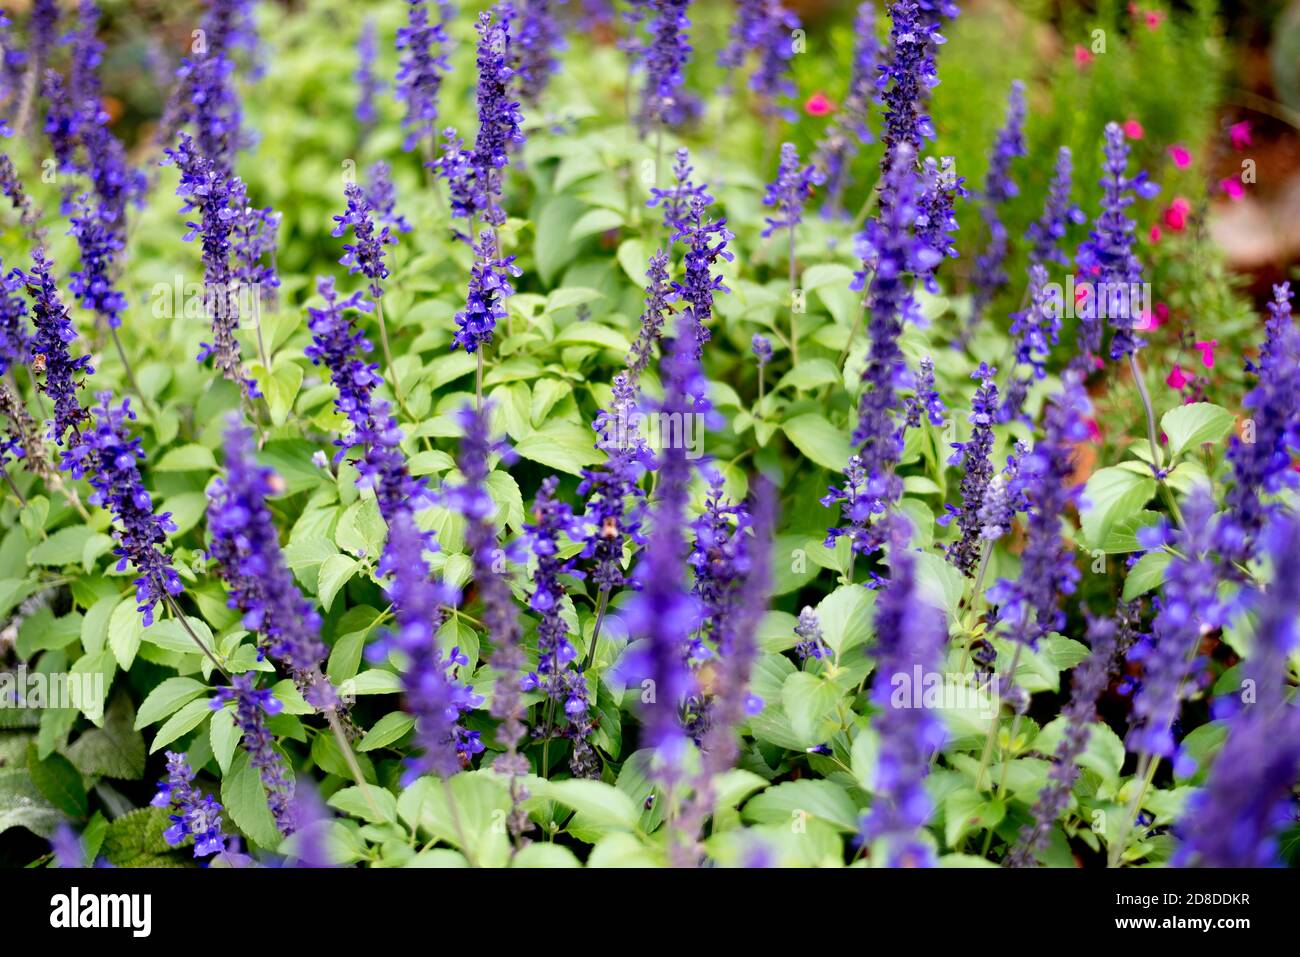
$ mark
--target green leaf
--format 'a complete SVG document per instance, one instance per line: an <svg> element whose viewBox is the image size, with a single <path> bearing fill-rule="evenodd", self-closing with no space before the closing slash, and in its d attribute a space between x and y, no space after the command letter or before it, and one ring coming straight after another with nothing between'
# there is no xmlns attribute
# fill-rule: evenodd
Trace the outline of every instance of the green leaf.
<svg viewBox="0 0 1300 957"><path fill-rule="evenodd" d="M301 387L304 375L302 367L297 362L287 361L278 364L273 373L266 377L258 377L258 383L267 400L272 422L277 427L284 424Z"/></svg>
<svg viewBox="0 0 1300 957"><path fill-rule="evenodd" d="M1209 443L1219 443L1231 434L1235 421L1235 415L1228 410L1210 403L1201 402L1178 406L1161 416L1161 428L1169 440L1171 458L1194 446Z"/></svg>
<svg viewBox="0 0 1300 957"><path fill-rule="evenodd" d="M580 476L584 467L599 462L603 458L594 448L595 435L590 429L566 420L552 419L517 443L515 450L520 456L554 469Z"/></svg>
<svg viewBox="0 0 1300 957"><path fill-rule="evenodd" d="M570 230L569 239L570 243L576 243L589 236L610 231L623 226L623 216L617 212L609 209L596 208L586 213L575 222Z"/></svg>
<svg viewBox="0 0 1300 957"><path fill-rule="evenodd" d="M145 629L133 595L121 600L114 610L109 620L108 631L108 644L122 671L129 671L137 654Z"/></svg>
<svg viewBox="0 0 1300 957"><path fill-rule="evenodd" d="M60 529L50 534L48 538L34 546L28 553L28 561L30 565L60 566L81 562L86 544L96 535L94 530L84 524Z"/></svg>
<svg viewBox="0 0 1300 957"><path fill-rule="evenodd" d="M382 748L399 740L414 727L415 719L402 712L391 712L379 719L358 745L357 751L366 752Z"/></svg>
<svg viewBox="0 0 1300 957"><path fill-rule="evenodd" d="M473 864L484 867L503 867L509 860L510 844L505 822L510 806L509 793L499 779L490 771L456 773L445 786L429 778L422 778L405 791L398 802L398 814L409 824L417 823L422 830L463 851Z"/></svg>
<svg viewBox="0 0 1300 957"><path fill-rule="evenodd" d="M154 688L141 704L134 726L138 730L164 719L200 695L212 691L208 686L192 678L184 677L172 677L163 681Z"/></svg>
<svg viewBox="0 0 1300 957"><path fill-rule="evenodd" d="M146 765L146 751L143 736L134 728L135 713L129 694L118 692L103 717L103 727L91 729L82 734L66 751L66 755L85 777L103 776L120 780L139 780L144 776Z"/></svg>
<svg viewBox="0 0 1300 957"><path fill-rule="evenodd" d="M235 824L252 842L261 847L271 849L278 847L283 838L276 826L269 807L266 792L262 784L258 770L252 767L247 753L242 751L237 754L232 762L230 772L222 778L221 799L227 813Z"/></svg>
<svg viewBox="0 0 1300 957"><path fill-rule="evenodd" d="M338 592L360 567L361 563L347 555L335 554L324 561L320 568L318 583L318 597L324 610L329 611Z"/></svg>
<svg viewBox="0 0 1300 957"><path fill-rule="evenodd" d="M389 790L369 785L365 790L356 786L341 789L329 798L329 805L351 816L376 824L397 822L397 799Z"/></svg>
<svg viewBox="0 0 1300 957"><path fill-rule="evenodd" d="M768 788L748 801L743 810L743 818L751 822L789 827L807 816L824 821L847 834L858 831L858 811L845 789L830 780L806 778L787 782Z"/></svg>
<svg viewBox="0 0 1300 957"><path fill-rule="evenodd" d="M598 781L573 778L559 781L549 781L539 778L529 780L529 791L539 797L555 801L573 809L589 824L599 827L608 827L631 831L635 829L641 813L627 793L611 785Z"/></svg>
<svg viewBox="0 0 1300 957"><path fill-rule="evenodd" d="M783 376L777 386L778 390L790 387L800 391L809 391L840 381L840 371L830 360L822 358L804 359Z"/></svg>
<svg viewBox="0 0 1300 957"><path fill-rule="evenodd" d="M209 727L209 743L223 775L229 773L237 745L243 734L234 721L234 710L230 707L224 707L213 712Z"/></svg>
<svg viewBox="0 0 1300 957"><path fill-rule="evenodd" d="M842 697L840 689L820 676L806 672L796 672L788 677L782 687L781 701L783 710L789 718L794 732L811 746L826 741L834 732L837 727L836 708Z"/></svg>
<svg viewBox="0 0 1300 957"><path fill-rule="evenodd" d="M1148 502L1156 492L1156 481L1150 473L1140 474L1124 467L1109 467L1098 470L1090 477L1084 490L1081 520L1084 537L1093 548L1102 545L1110 529L1119 520L1130 516Z"/></svg>
<svg viewBox="0 0 1300 957"><path fill-rule="evenodd" d="M51 754L42 760L38 755L36 743L29 744L27 767L33 782L49 802L69 817L76 819L86 818L88 811L88 799L81 775L69 760L57 752Z"/></svg>
<svg viewBox="0 0 1300 957"><path fill-rule="evenodd" d="M534 842L529 844L513 856L510 863L511 868L581 868L582 864L571 850L561 845L544 842Z"/></svg>
<svg viewBox="0 0 1300 957"><path fill-rule="evenodd" d="M822 416L815 413L807 413L795 417L783 423L782 428L790 442L802 453L814 462L830 471L839 472L846 466L851 452L847 431L835 427Z"/></svg>
<svg viewBox="0 0 1300 957"><path fill-rule="evenodd" d="M213 712L207 699L193 700L170 717L157 732L150 748L150 753L155 753L167 745L198 727Z"/></svg>
<svg viewBox="0 0 1300 957"><path fill-rule="evenodd" d="M189 444L168 450L153 467L155 471L163 472L172 471L216 471L218 466L213 452L206 447L196 444Z"/></svg>
<svg viewBox="0 0 1300 957"><path fill-rule="evenodd" d="M817 605L816 612L821 627L823 640L837 657L867 641L872 633L872 612L875 602L875 593L857 584L840 586Z"/></svg>
<svg viewBox="0 0 1300 957"><path fill-rule="evenodd" d="M64 816L50 803L36 786L28 769L0 767L0 834L14 827L22 827L41 837L49 838Z"/></svg>
<svg viewBox="0 0 1300 957"><path fill-rule="evenodd" d="M575 322L565 327L552 341L558 346L575 344L592 345L611 350L625 355L631 348L631 344L623 334L607 326L588 321L589 322Z"/></svg>
<svg viewBox="0 0 1300 957"><path fill-rule="evenodd" d="M945 801L945 843L955 848L965 834L994 828L1006 816L1006 805L1001 799L990 799L973 788L963 788L948 795Z"/></svg>
<svg viewBox="0 0 1300 957"><path fill-rule="evenodd" d="M571 286L566 286L552 292L547 296L545 308L546 312L555 312L562 309L574 307L604 298L604 294L598 290L585 287ZM588 323L577 323L576 325L583 326Z"/></svg>
<svg viewBox="0 0 1300 957"><path fill-rule="evenodd" d="M1155 588L1164 581L1166 571L1173 557L1170 553L1162 550L1147 553L1130 569L1124 583L1123 600L1128 602Z"/></svg>

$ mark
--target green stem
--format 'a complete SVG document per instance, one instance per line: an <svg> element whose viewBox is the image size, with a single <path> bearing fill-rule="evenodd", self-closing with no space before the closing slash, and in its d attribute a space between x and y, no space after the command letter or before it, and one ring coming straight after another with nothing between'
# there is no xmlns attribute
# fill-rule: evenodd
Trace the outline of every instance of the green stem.
<svg viewBox="0 0 1300 957"><path fill-rule="evenodd" d="M596 612L596 617L590 646L583 665L583 672L591 667L594 661L600 632L608 605L610 591L610 587L601 587Z"/></svg>

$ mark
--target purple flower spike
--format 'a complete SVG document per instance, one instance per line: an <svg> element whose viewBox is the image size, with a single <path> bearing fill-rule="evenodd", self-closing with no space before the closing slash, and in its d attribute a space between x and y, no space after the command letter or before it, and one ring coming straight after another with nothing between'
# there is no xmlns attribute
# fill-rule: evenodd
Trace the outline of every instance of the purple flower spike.
<svg viewBox="0 0 1300 957"><path fill-rule="evenodd" d="M293 813L294 788L283 759L275 749L273 739L265 720L283 712L283 704L266 689L259 690L255 687L257 672L247 672L231 677L231 687L219 688L209 704L215 712L228 704L234 703L234 723L242 733L240 745L249 755L250 764L257 772L267 795L268 802L275 824L284 835L291 835L296 829Z"/></svg>
<svg viewBox="0 0 1300 957"><path fill-rule="evenodd" d="M680 105L686 63L692 50L687 37L691 25L687 14L691 0L649 0L646 4L651 40L644 50L643 62L646 76L640 120L643 135L649 128L671 126L676 106Z"/></svg>
<svg viewBox="0 0 1300 957"><path fill-rule="evenodd" d="M138 576L135 580L138 607L147 628L153 621L153 611L158 602L181 593L182 585L169 556L162 548L168 533L176 529L169 513L155 513L151 496L144 486L138 463L145 459L141 439L129 437L127 422L136 418L125 399L119 407L111 405L112 393L103 392L98 395L100 405L93 409L93 427L81 432L79 444L64 453L63 466L76 479L86 478L93 490L88 500L92 504L110 510L116 522L113 533L117 543L114 553L119 559L117 570L124 570L130 565Z"/></svg>
<svg viewBox="0 0 1300 957"><path fill-rule="evenodd" d="M683 280L672 284L675 300L685 303L684 313L688 319L695 345L697 360L702 354L704 345L712 337L707 325L713 316L714 292L730 292L720 276L713 271L719 260L734 261L734 254L727 249L727 243L734 238L724 219L713 221L707 217L709 196L696 194L691 200L688 214L679 226L673 241L683 241L688 248L685 257L685 271Z"/></svg>
<svg viewBox="0 0 1300 957"><path fill-rule="evenodd" d="M831 218L840 215L843 195L848 183L849 168L861 145L873 142L874 137L867 122L876 96L876 80L881 49L876 33L874 4L867 0L858 5L854 29L855 45L848 89L838 114L829 126L814 155L814 162L825 177L827 197L822 209L823 216Z"/></svg>
<svg viewBox="0 0 1300 957"><path fill-rule="evenodd" d="M304 598L285 562L268 500L284 487L272 470L259 466L254 457L251 430L243 426L238 417L233 417L224 437L224 475L215 479L208 491L208 524L213 540L207 551L230 590L229 606L242 612L244 628L263 634L267 652L287 669L310 704L321 711L337 706L337 697L321 670L328 651L319 636L321 620L313 605Z"/></svg>
<svg viewBox="0 0 1300 957"><path fill-rule="evenodd" d="M406 709L416 720L416 743L421 753L407 758L404 778L408 783L428 772L446 778L468 765L473 756L485 750L478 733L465 730L460 718L480 705L484 699L458 680L458 649L445 656L435 636L444 616L440 606L455 598L446 587L432 580L425 553L432 549L428 534L421 532L410 514L400 513L391 525L380 571L391 576L387 590L394 609L396 627L384 644L385 649L394 648L407 658L402 674Z"/></svg>
<svg viewBox="0 0 1300 957"><path fill-rule="evenodd" d="M815 165L801 166L797 150L793 143L784 143L782 147L779 167L775 180L768 185L762 205L776 208L776 215L764 217L767 224L761 235L765 239L778 229L793 230L802 220L803 209L815 186L820 185L825 179Z"/></svg>
<svg viewBox="0 0 1300 957"><path fill-rule="evenodd" d="M194 854L195 858L224 853L226 849L221 820L222 806L209 795L201 794L193 785L194 774L184 754L167 751L168 776L158 783L158 789L151 803L153 807L170 808L172 826L165 831L163 836L169 846L176 847L188 839L193 839Z"/></svg>
<svg viewBox="0 0 1300 957"><path fill-rule="evenodd" d="M406 135L403 146L407 152L413 151L426 136L431 143L437 124L441 86L444 75L451 69L445 53L450 42L443 22L431 23L426 0L408 0L408 24L397 31L396 48L402 53L396 78L395 91L399 101L405 105L406 113L401 123Z"/></svg>
<svg viewBox="0 0 1300 957"><path fill-rule="evenodd" d="M522 275L522 270L514 264L515 256L499 257L494 233L489 229L484 229L474 247L475 261L471 271L466 307L454 317L459 328L453 339L452 348L463 347L468 353L474 353L491 342L497 322L507 319L505 302L515 291L510 279Z"/></svg>
<svg viewBox="0 0 1300 957"><path fill-rule="evenodd" d="M988 235L986 248L976 257L971 310L966 333L981 321L993 300L1009 281L1004 265L1008 254L1008 232L998 209L1019 194L1019 189L1011 175L1011 165L1014 159L1027 154L1023 132L1026 108L1023 82L1017 80L1012 84L1005 124L996 135L981 197L980 212Z"/></svg>
<svg viewBox="0 0 1300 957"><path fill-rule="evenodd" d="M78 338L69 314L60 297L52 273L53 262L46 258L44 249L39 247L34 251L32 272L24 274L18 273L32 302L32 318L35 331L27 346L34 373L45 372L40 389L50 400L53 407L53 417L48 436L61 446L70 430L74 436L74 444L87 415L77 395L83 378L93 373L89 356L72 357L68 346Z"/></svg>
<svg viewBox="0 0 1300 957"><path fill-rule="evenodd" d="M357 44L358 64L354 78L358 89L358 98L355 114L358 122L364 130L369 131L377 124L379 117L374 101L385 85L375 72L375 62L377 55L376 27L373 18L366 17Z"/></svg>
<svg viewBox="0 0 1300 957"><path fill-rule="evenodd" d="M520 87L522 98L532 106L536 106L551 76L559 67L557 55L564 47L563 32L553 9L556 0L520 0L521 15L518 39Z"/></svg>
<svg viewBox="0 0 1300 957"><path fill-rule="evenodd" d="M874 651L877 664L870 700L880 711L873 724L880 740L874 779L872 806L861 822L861 839L884 852L884 865L895 867L931 867L937 864L933 845L922 837L934 808L924 786L933 755L945 743L945 725L933 709L921 706L919 687L900 702L897 692L898 681L915 682L915 675L937 674L947 634L943 613L929 603L916 584L914 558L906 549L906 519L897 519L890 554L890 580L878 600L875 616L877 646Z"/></svg>
<svg viewBox="0 0 1300 957"><path fill-rule="evenodd" d="M1042 217L1027 228L1026 237L1031 244L1029 254L1031 264L1045 265L1050 262L1065 266L1068 260L1061 247L1071 224L1078 225L1086 221L1086 216L1080 208L1071 202L1072 176L1072 155L1069 148L1062 146L1059 150L1052 180Z"/></svg>
<svg viewBox="0 0 1300 957"><path fill-rule="evenodd" d="M345 255L338 261L353 274L360 272L369 280L369 290L372 298L379 301L384 293L380 282L390 275L384 260L386 246L394 245L398 242L385 224L376 231L374 219L375 210L362 187L356 183L348 183L345 188L347 207L345 214L332 217L336 223L331 235L338 239L351 229L354 242L344 244Z"/></svg>
<svg viewBox="0 0 1300 957"><path fill-rule="evenodd" d="M993 428L998 410L998 391L994 381L997 370L981 362L979 369L970 376L980 382L974 396L969 421L973 427L970 440L951 444L954 451L947 464L960 467L962 476L960 486L962 501L961 507L946 506L949 516L957 519L959 538L945 549L948 560L968 577L973 577L980 560L983 522L980 515L993 474L993 466L990 460L994 442Z"/></svg>
<svg viewBox="0 0 1300 957"><path fill-rule="evenodd" d="M911 149L907 161L914 163L925 141L934 139L936 134L931 119L926 111L930 92L939 83L934 57L935 48L945 40L938 32L937 23L924 21L914 0L895 0L891 7L891 57L880 65L876 83L884 108L882 176L895 164L897 147L904 144Z"/></svg>

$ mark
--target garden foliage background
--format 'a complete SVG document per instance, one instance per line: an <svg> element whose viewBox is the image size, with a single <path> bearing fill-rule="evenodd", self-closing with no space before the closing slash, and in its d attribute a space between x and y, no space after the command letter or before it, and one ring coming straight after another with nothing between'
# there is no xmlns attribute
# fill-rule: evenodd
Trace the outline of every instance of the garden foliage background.
<svg viewBox="0 0 1300 957"><path fill-rule="evenodd" d="M143 488L174 525L159 542L180 585L146 620L137 609L136 564L117 565L122 512L96 506L86 477L32 466L41 446L50 462L112 418L97 410L62 445L28 432L8 451L0 549L0 658L10 671L103 675L102 695L72 708L0 708L0 858L4 863L495 865L947 865L1264 864L1294 860L1296 755L1293 624L1300 593L1275 581L1270 542L1286 556L1296 540L1285 506L1272 509L1246 552L1224 542L1250 468L1228 453L1249 423L1275 416L1264 501L1287 504L1296 407L1285 380L1252 407L1265 328L1270 281L1285 279L1286 252L1252 277L1231 273L1213 231L1216 211L1276 187L1294 131L1295 8L1244 13L1210 3L982 3L921 15L942 24L925 157L952 157L970 195L956 198L955 255L913 290L922 321L904 322L897 342L913 376L931 361L941 408L911 429L894 464L907 533L858 552L826 530L850 522L826 496L860 445L859 405L877 325L861 325L857 231L878 215L884 105L872 101L844 178L841 214L821 215L829 191L817 187L797 227L767 231L765 196L787 141L809 163L847 115L860 12L847 4L806 5L774 32L791 85L769 100L749 84L765 64L751 56L730 73L717 62L741 3L691 2L684 94L666 131L635 124L644 70L629 74L625 21L601 3L520 4L522 17L551 7L565 44L538 100L522 104L522 139L507 150L499 243L519 271L489 343L477 354L451 348L479 252L455 236L446 183L421 163L442 141L406 142L394 39L420 2L210 4L60 4L59 37L44 64L74 83L80 16L99 16L103 121L148 189L130 205L107 273L125 299L118 336L69 284L86 240L70 233L68 197L94 191L95 141L87 131L66 164L43 125L54 105L44 82L22 107L31 4L7 9L5 151L37 218L4 207L0 258L25 329L44 321L36 247L43 237L57 294L70 313L79 403L129 400ZM703 216L726 221L728 257L704 257L718 284L700 359L712 409L684 515L669 523L670 453L638 480L649 508L620 565L641 587L602 588L586 545L607 531L582 475L613 458L592 429L643 326L648 263L660 247L679 281L692 236L672 238L648 190L669 187L678 146L712 199ZM1139 369L1159 423L1162 471L1154 471L1143 402L1126 358L1085 368L1088 406L1072 390L1077 323L1068 317L1012 421L980 419L990 393L972 373L987 362L1005 396L1017 347L1011 315L1028 308L1026 230L1041 217L1061 146L1071 149L1073 218L1059 244L1072 263L1103 208L1103 134L1108 122L1160 191L1121 208L1151 301ZM178 64L221 13L248 9L256 29L229 49L245 140L231 156L250 203L280 216L271 262L279 286L237 336L256 398L194 356L213 338L203 299L202 238L188 241L175 164L160 166ZM334 236L350 182L372 191L377 161L389 164L397 207L381 296L391 364L373 311L343 315L364 332L401 433L399 463L437 494L415 517L439 549L383 562L391 522L335 440L353 433L308 311L326 309L316 277L364 292L368 282L338 262L356 233ZM275 622L242 614L212 537L253 520L211 502L241 480L264 492L283 563L318 623L330 693L259 652ZM1059 488L1086 483L1079 499L1047 507L1041 486L1017 519L982 539L963 454L984 455L989 475L1065 443ZM449 34L435 129L454 125L470 146L479 128L476 4L427 5ZM891 714L889 680L925 661L927 672L1003 678L1002 697ZM436 630L454 680L482 698L460 703L462 762L445 762L447 679L410 645ZM31 347L9 354L6 380L38 423L48 409L50 359ZM1061 550L1047 600L1018 623L998 582L1036 582L1026 542ZM1024 148L1002 147L1012 191L990 205L990 165L1014 80L1025 82ZM489 428L513 453L463 440L480 356ZM688 627L653 549L677 556L681 595L697 583L709 615ZM564 686L549 699L542 625L566 634L572 653L550 654ZM989 281L990 208L1009 236L1003 282ZM373 31L374 117L358 116L365 31ZM640 381L642 410L658 409L666 377L657 349ZM227 437L232 412L248 426L262 478ZM964 566L947 549L966 534L962 508L975 527L975 559ZM891 4L868 21L888 67ZM677 628L680 659L699 629L690 665L655 657ZM1226 708L1249 683L1273 709ZM925 653L932 604L943 613L939 644ZM503 651L518 616L523 663ZM671 337L684 310L680 299L662 314ZM645 679L684 692L647 699ZM972 290L993 296L972 323ZM903 376L894 417L917 385ZM424 579L456 590L418 594ZM791 311L790 269L802 293Z"/></svg>

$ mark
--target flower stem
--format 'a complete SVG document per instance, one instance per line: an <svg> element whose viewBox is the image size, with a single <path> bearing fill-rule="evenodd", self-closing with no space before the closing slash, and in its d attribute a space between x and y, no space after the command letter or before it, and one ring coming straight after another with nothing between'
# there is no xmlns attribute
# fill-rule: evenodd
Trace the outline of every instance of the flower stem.
<svg viewBox="0 0 1300 957"><path fill-rule="evenodd" d="M1166 480L1163 469L1163 457L1158 440L1154 410L1141 367L1138 361L1136 351L1129 354L1130 367L1145 413L1148 437L1151 451L1152 464L1157 482L1163 497L1179 527L1185 527L1181 511Z"/></svg>
<svg viewBox="0 0 1300 957"><path fill-rule="evenodd" d="M594 661L600 633L607 608L610 592L610 587L602 587L597 605L592 637L588 652L583 664L583 672L590 667Z"/></svg>

